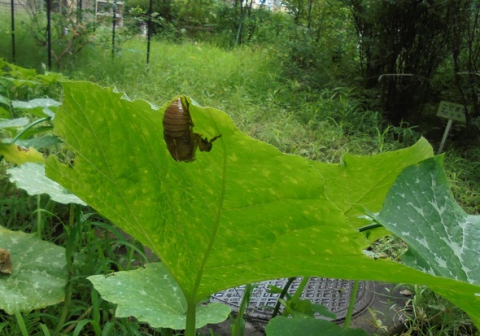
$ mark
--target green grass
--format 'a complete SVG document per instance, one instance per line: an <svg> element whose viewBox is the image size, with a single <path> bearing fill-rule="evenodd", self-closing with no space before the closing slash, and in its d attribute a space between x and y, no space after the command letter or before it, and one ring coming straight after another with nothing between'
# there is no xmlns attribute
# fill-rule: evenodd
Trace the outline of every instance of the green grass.
<svg viewBox="0 0 480 336"><path fill-rule="evenodd" d="M407 318L405 331L403 335L434 336L447 336L451 335L460 336L465 336L478 335L478 332L466 314L460 310L447 300L439 296L424 286L417 285L405 287L412 291L413 297L409 299L403 312Z"/></svg>
<svg viewBox="0 0 480 336"><path fill-rule="evenodd" d="M153 41L149 66L145 66L146 54L146 39L138 37L125 42L112 60L110 48L100 44L87 46L81 53L65 60L62 72L73 80L89 80L104 86L114 86L128 94L130 98L144 99L160 106L166 104L179 94L189 95L201 105L214 107L226 111L243 132L274 145L282 151L326 162L338 162L344 153L368 155L410 146L420 136L413 127L392 128L387 125L378 111L363 111L356 95L356 88L334 85L315 90L287 76L282 58L277 56L274 48L258 48L244 47L233 50L225 50L210 44L186 40L176 43L164 41ZM60 329L72 331L88 319L95 322L86 324L84 331L93 332L96 323L113 326L117 332L152 334L156 333L133 320L114 318L111 305L101 300L85 278L89 275L132 268L146 259L137 244L89 209L83 209L84 217L82 239L78 247L85 251L88 261L83 267L76 270L72 306L65 321L75 323L62 325ZM36 231L38 211L42 210L43 237L64 246L68 238L70 208L51 204L47 199L30 197L10 184L2 170L0 185L0 219L8 228L30 232ZM445 157L445 165L453 193L464 209L471 214L480 214L480 178L478 172L480 149L460 150L448 150ZM45 50L37 46L18 22L17 41L17 64L42 70L41 64L46 62ZM24 315L23 319L29 334L41 333L42 325L54 330L63 305L59 305ZM20 331L19 320L0 313L0 329L3 322L7 323L1 333L7 335L18 335ZM10 35L5 33L0 39L0 57L11 60ZM420 300L414 304L424 311L435 301L430 293L418 289ZM464 315L457 314L456 320L448 320L448 326L458 324L457 336L468 322ZM389 255L391 246L397 244L404 247L400 242L388 239L380 247ZM447 326L445 321L429 318L426 330L433 324ZM8 32L9 19L0 22L0 31ZM426 327L420 317L416 316L411 325ZM445 308L449 313L453 308Z"/></svg>
<svg viewBox="0 0 480 336"><path fill-rule="evenodd" d="M480 214L480 176L479 172L480 168L480 148L459 149L452 149L446 152L445 157L445 167L451 188L452 191L457 201L468 214Z"/></svg>

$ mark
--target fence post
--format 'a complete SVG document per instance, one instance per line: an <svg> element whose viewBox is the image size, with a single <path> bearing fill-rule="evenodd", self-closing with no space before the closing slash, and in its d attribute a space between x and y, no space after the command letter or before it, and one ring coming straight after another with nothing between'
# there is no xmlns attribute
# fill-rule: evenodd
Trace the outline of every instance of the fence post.
<svg viewBox="0 0 480 336"><path fill-rule="evenodd" d="M11 0L11 26L12 34L11 32L12 40L12 63L15 63L16 59L16 55L15 38L15 30L14 9L15 5L14 0Z"/></svg>
<svg viewBox="0 0 480 336"><path fill-rule="evenodd" d="M148 13L149 17L148 22L147 41L147 57L146 62L147 66L149 64L150 54L151 35L152 23L152 0L150 0L149 3L149 9Z"/></svg>
<svg viewBox="0 0 480 336"><path fill-rule="evenodd" d="M50 72L51 68L51 21L51 1L53 0L46 0L47 4L47 42L48 62L48 69Z"/></svg>
<svg viewBox="0 0 480 336"><path fill-rule="evenodd" d="M114 0L113 5L113 20L112 37L112 59L114 58L115 54L115 43L116 25L116 6L117 2L118 1Z"/></svg>

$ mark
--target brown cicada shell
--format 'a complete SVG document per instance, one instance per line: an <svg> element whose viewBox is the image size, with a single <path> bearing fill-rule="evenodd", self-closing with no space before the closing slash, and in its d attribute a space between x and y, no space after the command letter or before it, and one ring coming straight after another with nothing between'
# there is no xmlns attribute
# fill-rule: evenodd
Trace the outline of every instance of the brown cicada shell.
<svg viewBox="0 0 480 336"><path fill-rule="evenodd" d="M12 264L10 252L8 250L1 248L0 249L0 273L11 274L12 274Z"/></svg>
<svg viewBox="0 0 480 336"><path fill-rule="evenodd" d="M164 138L168 149L173 159L177 161L191 162L195 160L195 154L197 147L202 151L209 152L212 148L212 143L222 135L220 135L215 137L210 140L201 137L201 135L193 132L194 125L190 115L188 103L186 107L183 102L180 96L172 102L167 108L163 119L164 133Z"/></svg>

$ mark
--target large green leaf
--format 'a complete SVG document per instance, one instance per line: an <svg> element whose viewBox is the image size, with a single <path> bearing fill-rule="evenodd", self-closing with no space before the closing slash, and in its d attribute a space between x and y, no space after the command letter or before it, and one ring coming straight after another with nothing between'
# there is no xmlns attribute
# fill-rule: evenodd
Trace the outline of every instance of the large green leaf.
<svg viewBox="0 0 480 336"><path fill-rule="evenodd" d="M480 216L471 216L464 212L454 199L449 189L443 167L442 157L435 157L406 168L399 176L388 194L381 212L375 219L392 232L400 237L408 243L409 249L402 259L407 265L435 275L455 279L474 284L480 285Z"/></svg>
<svg viewBox="0 0 480 336"><path fill-rule="evenodd" d="M61 105L61 103L50 98L37 98L31 100L27 102L21 101L12 101L12 105L14 108L23 109L34 109L39 107L41 108L56 107Z"/></svg>
<svg viewBox="0 0 480 336"><path fill-rule="evenodd" d="M191 103L190 109L196 132L209 138L223 134L214 144L212 151L197 153L197 158L193 163L176 162L170 156L163 139L162 117L164 109L154 111L147 102L122 99L122 94L85 82L64 82L64 101L56 116L55 131L75 156L74 166L66 166L51 156L47 163L47 175L74 193L154 251L162 260L183 291L188 304L194 305L213 292L251 282L291 276L315 276L428 284L468 311L480 325L479 287L457 281L432 276L391 261L368 259L361 250L369 243L364 235L357 232L350 223L355 217L348 212L348 205L362 204L362 199L368 199L368 209L380 209L387 191L402 167L430 157L432 148L423 140L413 147L398 152L382 154L372 158L353 158L336 169L295 156L282 154L274 147L253 139L240 132L225 113L211 108L202 108ZM347 201L340 203L342 191Z"/></svg>
<svg viewBox="0 0 480 336"><path fill-rule="evenodd" d="M25 148L13 143L4 143L0 142L0 155L3 155L7 161L20 165L28 162L39 163L44 163L45 161L44 156L33 147L29 148Z"/></svg>
<svg viewBox="0 0 480 336"><path fill-rule="evenodd" d="M34 115L40 117L47 117L54 118L55 113L51 110L56 110L56 107L60 106L61 103L50 98L37 98L31 100L27 102L21 101L12 101L12 107L19 109L23 109L27 110L26 112Z"/></svg>
<svg viewBox="0 0 480 336"><path fill-rule="evenodd" d="M282 154L273 147L250 138L237 130L227 115L215 109L202 109L191 105L191 111L196 131L210 138L222 134L210 153L197 153L197 159L192 163L175 162L169 155L163 138L162 112L152 110L147 102L122 100L121 95L88 83L65 83L65 102L57 115L55 131L75 154L75 164L72 168L50 158L47 173L77 195L152 249L160 256L189 298L197 302L213 292L247 282L285 276L285 269L293 276L303 272L306 267L297 261L304 255L318 267L331 267L332 271L338 268L317 256L332 256L335 252L330 241L349 242L341 246L343 255L362 255L361 247L365 245L364 238L348 226L340 210L326 198L323 192L323 181L319 173L308 161L296 156Z"/></svg>
<svg viewBox="0 0 480 336"><path fill-rule="evenodd" d="M45 135L41 136L36 136L38 137L22 140L24 139L19 139L14 143L27 148L32 147L36 149L43 149L51 147L60 143L62 142L57 138L57 137L49 135ZM40 129L36 129L33 131L43 132L46 130L41 128Z"/></svg>
<svg viewBox="0 0 480 336"><path fill-rule="evenodd" d="M13 268L12 275L0 273L0 308L11 314L21 311L29 311L34 309L43 308L49 305L58 303L64 300L64 289L67 277L65 249L48 242L43 241L33 234L27 234L21 231L15 232L0 226L0 248L10 251Z"/></svg>
<svg viewBox="0 0 480 336"><path fill-rule="evenodd" d="M365 209L375 212L380 211L386 195L399 173L405 168L426 158L433 156L433 150L423 138L410 148L368 157L351 155L347 154L343 156L340 164L328 164L317 162L313 163L325 177L325 184L326 192L330 200L339 206L342 211L348 218L351 225L356 228L370 224L368 220L364 218ZM373 241L387 233L385 230L377 230L371 233L369 240Z"/></svg>
<svg viewBox="0 0 480 336"><path fill-rule="evenodd" d="M75 203L73 204L87 205L77 197L66 190L60 185L45 176L45 167L43 164L31 163L26 163L22 165L8 169L7 172L10 176L10 181L16 184L17 187L27 191L28 194L33 196L35 195L48 194L51 199L59 203L66 204Z"/></svg>
<svg viewBox="0 0 480 336"><path fill-rule="evenodd" d="M4 120L1 120L0 123L0 129L7 128L19 128L25 126L30 122L28 118L26 117L22 117L20 118Z"/></svg>
<svg viewBox="0 0 480 336"><path fill-rule="evenodd" d="M94 285L104 299L117 304L116 317L123 317L136 316L140 321L145 322L155 328L184 329L186 324L186 315L187 303L183 294L179 289L176 282L162 263L147 264L145 269L141 268L133 271L115 273L111 275L95 275L88 278ZM200 328L207 324L213 324L222 322L227 318L231 310L228 306L216 303L198 306L196 313L196 328Z"/></svg>

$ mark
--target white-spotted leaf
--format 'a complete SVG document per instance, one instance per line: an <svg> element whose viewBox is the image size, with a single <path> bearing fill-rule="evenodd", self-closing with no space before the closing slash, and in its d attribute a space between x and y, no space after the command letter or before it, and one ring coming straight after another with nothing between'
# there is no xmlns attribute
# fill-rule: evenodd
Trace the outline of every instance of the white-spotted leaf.
<svg viewBox="0 0 480 336"><path fill-rule="evenodd" d="M410 250L402 257L402 261L408 265L434 275L480 285L480 216L469 215L458 205L449 189L442 162L443 157L435 157L406 168L398 177L388 194L381 212L375 219L390 231L396 234L408 243Z"/></svg>
<svg viewBox="0 0 480 336"><path fill-rule="evenodd" d="M162 263L154 263L133 271L119 272L109 275L97 275L87 278L92 282L103 298L118 305L116 312L116 317L125 317L134 316L139 320L147 323L155 328L185 329L187 303L183 293L174 279ZM197 306L196 319L196 328L200 328L207 324L214 323L220 323L226 319L231 310L228 306L216 303Z"/></svg>
<svg viewBox="0 0 480 336"><path fill-rule="evenodd" d="M64 301L64 289L67 277L65 249L54 244L40 240L33 234L29 234L19 231L15 232L0 226L0 248L10 251L13 268L11 275L0 273L0 308L11 314L17 312L27 312Z"/></svg>
<svg viewBox="0 0 480 336"><path fill-rule="evenodd" d="M10 181L16 184L17 187L26 191L30 195L35 195L48 194L51 199L59 203L66 204L75 203L73 204L87 205L76 196L70 193L64 188L56 182L45 176L45 168L44 164L26 163L23 165L8 169L7 172L10 176Z"/></svg>

